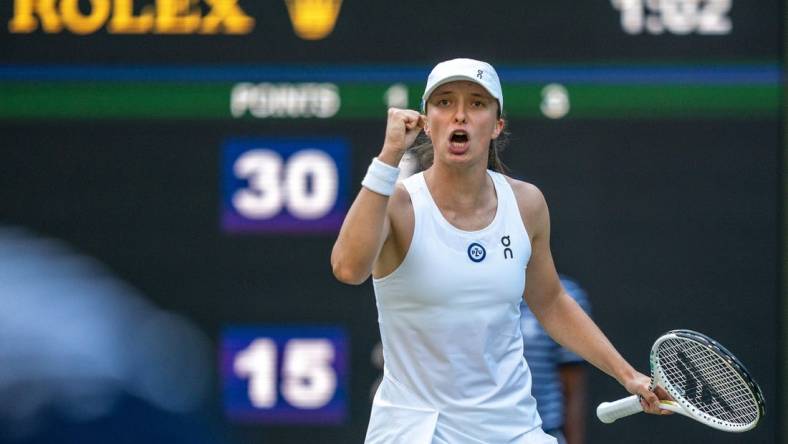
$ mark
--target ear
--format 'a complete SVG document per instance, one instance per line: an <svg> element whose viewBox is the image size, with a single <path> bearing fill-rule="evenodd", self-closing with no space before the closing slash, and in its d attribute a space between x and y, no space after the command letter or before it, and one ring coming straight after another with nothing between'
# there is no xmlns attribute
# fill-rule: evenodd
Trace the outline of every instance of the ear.
<svg viewBox="0 0 788 444"><path fill-rule="evenodd" d="M427 116L423 116L424 120L424 124L423 129L424 133L428 136L430 135L430 129L428 121L426 117Z"/></svg>
<svg viewBox="0 0 788 444"><path fill-rule="evenodd" d="M493 130L492 139L497 139L503 130L505 126L505 122L504 119L500 118L497 121L495 126Z"/></svg>

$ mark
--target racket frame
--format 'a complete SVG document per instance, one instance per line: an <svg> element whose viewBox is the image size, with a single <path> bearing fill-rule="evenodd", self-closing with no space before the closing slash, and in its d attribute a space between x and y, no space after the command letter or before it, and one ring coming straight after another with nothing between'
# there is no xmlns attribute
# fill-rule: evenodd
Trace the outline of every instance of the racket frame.
<svg viewBox="0 0 788 444"><path fill-rule="evenodd" d="M656 380L668 392L675 401L666 403L660 407L685 415L716 429L729 432L742 432L750 430L756 426L765 412L765 403L761 389L744 365L728 350L716 341L701 333L691 330L680 329L667 332L655 342L650 355L650 364L652 371L652 391L655 387ZM721 358L724 364L732 370L730 375L735 375L741 383L748 387L758 408L757 418L748 424L739 424L720 419L706 413L699 409L685 398L682 392L670 383L666 381L662 367L656 364L659 359L657 352L661 343L675 337L692 341L709 350ZM654 372L655 368L659 369L655 376Z"/></svg>
<svg viewBox="0 0 788 444"><path fill-rule="evenodd" d="M650 389L654 390L657 386L662 386L675 401L664 400L660 402L660 408L684 415L711 427L720 430L728 432L745 432L755 427L766 412L764 398L760 387L743 364L729 351L725 347L702 333L685 329L669 331L656 340L651 349L649 360L651 372L651 380ZM658 351L661 343L676 338L692 341L716 354L740 381L748 387L758 408L757 416L755 420L747 424L739 424L723 420L710 415L700 410L691 403L687 401L682 392L665 379L663 370L659 363ZM600 404L597 409L597 415L602 422L611 423L617 419L643 411L638 395L634 395L614 402Z"/></svg>

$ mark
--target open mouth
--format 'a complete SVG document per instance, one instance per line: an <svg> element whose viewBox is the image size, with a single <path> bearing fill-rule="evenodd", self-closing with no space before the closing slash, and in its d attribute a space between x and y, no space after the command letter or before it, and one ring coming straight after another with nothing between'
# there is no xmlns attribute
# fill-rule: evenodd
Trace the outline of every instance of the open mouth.
<svg viewBox="0 0 788 444"><path fill-rule="evenodd" d="M455 131L451 133L450 141L454 144L463 144L468 142L469 138L467 132L460 130L456 131Z"/></svg>

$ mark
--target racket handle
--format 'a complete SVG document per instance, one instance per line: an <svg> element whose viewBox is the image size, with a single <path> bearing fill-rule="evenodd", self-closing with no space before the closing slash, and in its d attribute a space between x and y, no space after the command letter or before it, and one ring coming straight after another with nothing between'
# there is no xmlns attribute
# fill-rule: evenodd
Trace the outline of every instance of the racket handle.
<svg viewBox="0 0 788 444"><path fill-rule="evenodd" d="M609 424L621 418L635 414L643 411L638 395L632 395L632 396L611 402L602 402L597 408L596 412L599 419L604 423Z"/></svg>

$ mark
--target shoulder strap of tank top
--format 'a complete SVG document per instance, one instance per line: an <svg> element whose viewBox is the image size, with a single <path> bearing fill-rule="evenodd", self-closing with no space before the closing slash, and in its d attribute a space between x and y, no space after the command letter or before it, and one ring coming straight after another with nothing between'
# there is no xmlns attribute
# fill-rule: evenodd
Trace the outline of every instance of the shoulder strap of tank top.
<svg viewBox="0 0 788 444"><path fill-rule="evenodd" d="M499 198L499 205L503 205L503 208L507 211L509 216L520 221L517 225L527 232L524 221L520 212L520 209L513 189L505 176L499 172L490 171L491 178L492 178L496 185L496 190L498 190Z"/></svg>
<svg viewBox="0 0 788 444"><path fill-rule="evenodd" d="M490 176L494 183L495 188L498 195L499 205L502 201L505 207L512 207L511 203L516 201L513 190L506 179L505 176L500 173L490 170L488 170Z"/></svg>
<svg viewBox="0 0 788 444"><path fill-rule="evenodd" d="M423 175L423 171L412 175L402 181L403 184L410 195L412 202L419 198L420 192L426 185Z"/></svg>

